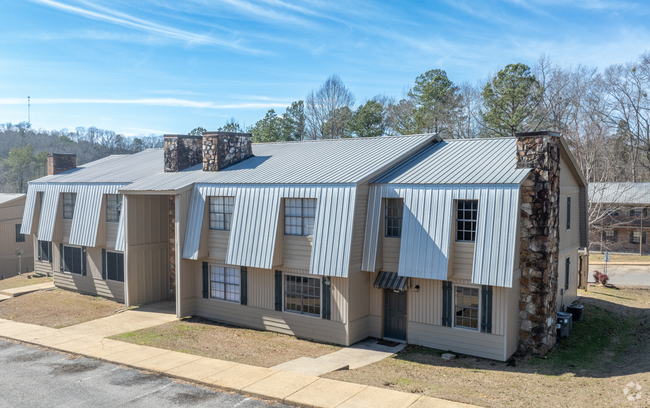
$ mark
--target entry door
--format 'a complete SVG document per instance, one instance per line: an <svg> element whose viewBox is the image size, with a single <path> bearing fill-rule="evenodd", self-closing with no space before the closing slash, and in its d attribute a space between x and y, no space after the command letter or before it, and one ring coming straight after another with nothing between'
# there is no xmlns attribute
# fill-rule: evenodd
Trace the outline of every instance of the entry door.
<svg viewBox="0 0 650 408"><path fill-rule="evenodd" d="M405 291L396 292L392 290L386 289L384 298L385 306L385 312L384 337L386 337L398 340L406 340L406 320L407 298L407 292Z"/></svg>

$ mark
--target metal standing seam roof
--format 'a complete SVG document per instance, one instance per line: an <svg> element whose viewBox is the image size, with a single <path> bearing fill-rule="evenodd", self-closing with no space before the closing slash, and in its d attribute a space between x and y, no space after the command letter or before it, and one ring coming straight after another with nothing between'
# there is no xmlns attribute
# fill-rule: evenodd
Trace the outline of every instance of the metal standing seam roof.
<svg viewBox="0 0 650 408"><path fill-rule="evenodd" d="M0 193L0 205L2 205L26 196L26 194L20 194Z"/></svg>
<svg viewBox="0 0 650 408"><path fill-rule="evenodd" d="M195 183L227 184L345 184L356 183L379 171L390 162L440 139L434 134L367 138L361 138L256 144L252 145L254 157L245 160L218 172L204 172L200 164L176 173L160 173L137 181L121 190L126 193L130 191L170 191L177 190Z"/></svg>
<svg viewBox="0 0 650 408"><path fill-rule="evenodd" d="M377 184L427 184L431 185L444 184L521 184L531 169L516 169L516 163L517 151L516 138L486 138L480 139L445 140L425 149L400 165L390 170L372 181Z"/></svg>
<svg viewBox="0 0 650 408"><path fill-rule="evenodd" d="M650 204L650 183L613 182L605 183L588 183L590 201L611 204Z"/></svg>

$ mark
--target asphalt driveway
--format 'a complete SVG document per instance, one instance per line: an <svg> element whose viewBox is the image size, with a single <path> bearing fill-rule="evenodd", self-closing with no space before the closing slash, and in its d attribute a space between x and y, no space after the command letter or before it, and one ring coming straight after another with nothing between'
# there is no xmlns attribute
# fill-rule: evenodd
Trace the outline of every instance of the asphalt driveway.
<svg viewBox="0 0 650 408"><path fill-rule="evenodd" d="M608 265L607 269L607 273L610 279L609 283L616 286L641 286L650 287L650 266L624 265ZM603 265L590 265L589 282L594 282L593 273L596 269L602 273L606 271Z"/></svg>
<svg viewBox="0 0 650 408"><path fill-rule="evenodd" d="M132 407L239 407L243 408L264 407L286 407L286 405L270 404L238 395L218 392L205 388L177 382L167 377L145 373L86 358L70 358L63 354L0 340L0 407L94 407L92 408L125 406Z"/></svg>

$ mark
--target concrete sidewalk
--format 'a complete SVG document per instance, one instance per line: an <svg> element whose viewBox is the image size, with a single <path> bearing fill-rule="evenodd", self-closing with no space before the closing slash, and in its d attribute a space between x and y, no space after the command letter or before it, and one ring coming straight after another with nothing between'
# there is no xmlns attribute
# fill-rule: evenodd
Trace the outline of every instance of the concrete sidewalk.
<svg viewBox="0 0 650 408"><path fill-rule="evenodd" d="M276 370L224 361L183 353L117 341L105 338L118 330L127 331L158 325L176 319L174 315L165 312L163 308L145 307L63 329L55 329L0 319L0 337L20 341L148 371L225 390L299 406L320 407L423 408L428 407L469 408L474 406L444 400L368 386L326 379L315 376Z"/></svg>
<svg viewBox="0 0 650 408"><path fill-rule="evenodd" d="M48 282L32 285L19 287L15 288L0 290L0 294L9 297L13 297L28 293L29 293L41 290L52 289L55 287L53 282Z"/></svg>

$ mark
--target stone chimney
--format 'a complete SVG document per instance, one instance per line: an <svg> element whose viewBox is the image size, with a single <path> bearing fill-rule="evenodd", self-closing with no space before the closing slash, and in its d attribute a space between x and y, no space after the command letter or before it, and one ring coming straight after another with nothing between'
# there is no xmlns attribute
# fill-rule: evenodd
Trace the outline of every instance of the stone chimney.
<svg viewBox="0 0 650 408"><path fill-rule="evenodd" d="M519 311L520 323L519 337L520 351L544 356L556 343L556 296L558 285L559 225L559 216L560 134L553 132L516 133L517 155L517 168L531 168L532 170L527 179L522 183L523 197L521 207L521 249L519 266L521 270Z"/></svg>
<svg viewBox="0 0 650 408"><path fill-rule="evenodd" d="M202 150L201 146L202 140L202 136L178 135L164 135L164 172L178 172L198 164L202 162Z"/></svg>
<svg viewBox="0 0 650 408"><path fill-rule="evenodd" d="M47 175L55 175L66 171L71 170L76 168L76 154L60 154L55 153L47 155Z"/></svg>
<svg viewBox="0 0 650 408"><path fill-rule="evenodd" d="M252 149L252 133L216 132L203 132L203 171L220 171L230 166L253 156Z"/></svg>

